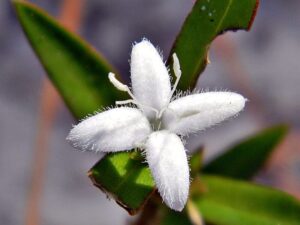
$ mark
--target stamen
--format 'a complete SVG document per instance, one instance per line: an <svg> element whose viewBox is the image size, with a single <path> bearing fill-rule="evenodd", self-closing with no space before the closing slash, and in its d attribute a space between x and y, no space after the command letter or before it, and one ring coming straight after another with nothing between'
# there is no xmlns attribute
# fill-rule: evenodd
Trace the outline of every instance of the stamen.
<svg viewBox="0 0 300 225"><path fill-rule="evenodd" d="M176 80L171 91L169 99L170 97L170 101L173 95L176 90L178 84L181 77L182 72L181 72L179 60L176 53L173 53L172 58L173 56L173 70L176 77ZM160 119L165 111L168 107L169 106L165 106L165 107L161 109L159 113L157 114L156 118L159 119Z"/></svg>
<svg viewBox="0 0 300 225"><path fill-rule="evenodd" d="M160 130L161 128L162 122L160 120L157 128L157 130Z"/></svg>
<svg viewBox="0 0 300 225"><path fill-rule="evenodd" d="M136 103L133 99L129 99L129 100L120 101L116 101L115 104L118 105L122 105L132 103L132 104L136 104Z"/></svg>
<svg viewBox="0 0 300 225"><path fill-rule="evenodd" d="M147 108L154 111L156 113L156 117L158 117L159 113L159 111L154 108L150 106L144 105L139 103L137 99L136 99L131 91L128 86L122 83L116 79L115 74L110 72L108 75L108 77L110 81L118 90L123 91L128 93L132 99L121 101L115 101L116 105L130 104L129 103L135 104L141 108L139 109L146 108Z"/></svg>
<svg viewBox="0 0 300 225"><path fill-rule="evenodd" d="M179 60L176 53L173 53L172 58L173 56L173 69L176 77L179 78L181 77L181 73L183 72L181 72Z"/></svg>
<svg viewBox="0 0 300 225"><path fill-rule="evenodd" d="M170 99L171 99L176 89L178 84L181 77L182 72L181 72L179 60L176 54L177 53L173 53L172 58L173 56L173 70L176 77L176 80L173 87L171 92Z"/></svg>
<svg viewBox="0 0 300 225"><path fill-rule="evenodd" d="M158 119L162 117L162 115L164 112L168 107L169 106L164 106L166 107L162 108L157 117Z"/></svg>
<svg viewBox="0 0 300 225"><path fill-rule="evenodd" d="M155 109L155 108L145 105L141 104L138 102L136 101L138 100L131 99L127 99L129 100L120 101L116 101L115 104L118 105L123 105L131 103L136 105L140 107L140 109L145 108L149 108L149 109L154 111L156 113L156 117L159 113L158 110Z"/></svg>
<svg viewBox="0 0 300 225"><path fill-rule="evenodd" d="M122 83L116 79L115 74L110 72L108 75L108 77L110 81L118 90L123 91L128 93L132 99L136 101L136 100L134 96L128 86Z"/></svg>
<svg viewBox="0 0 300 225"><path fill-rule="evenodd" d="M122 91L127 92L129 88L127 87L129 86L125 85L116 79L115 74L110 72L108 75L108 77L110 81L118 90Z"/></svg>

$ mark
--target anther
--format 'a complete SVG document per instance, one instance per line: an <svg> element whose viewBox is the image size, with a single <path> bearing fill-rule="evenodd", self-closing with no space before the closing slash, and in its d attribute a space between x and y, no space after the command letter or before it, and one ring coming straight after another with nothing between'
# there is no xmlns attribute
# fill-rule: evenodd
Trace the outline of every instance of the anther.
<svg viewBox="0 0 300 225"><path fill-rule="evenodd" d="M108 77L110 81L118 90L123 91L128 93L132 99L136 101L136 100L134 96L128 86L122 83L116 79L115 74L110 72L108 75Z"/></svg>
<svg viewBox="0 0 300 225"><path fill-rule="evenodd" d="M172 58L173 56L173 68L176 78L180 78L181 77L181 73L183 72L181 72L179 60L176 53L173 53Z"/></svg>
<svg viewBox="0 0 300 225"><path fill-rule="evenodd" d="M173 53L172 58L173 56L173 70L176 77L176 80L173 87L170 95L170 99L171 99L176 89L178 84L181 77L182 72L181 72L179 60L176 54L177 53Z"/></svg>
<svg viewBox="0 0 300 225"><path fill-rule="evenodd" d="M109 80L118 90L122 91L127 92L128 90L129 89L127 85L125 85L116 79L115 74L110 72L108 75Z"/></svg>

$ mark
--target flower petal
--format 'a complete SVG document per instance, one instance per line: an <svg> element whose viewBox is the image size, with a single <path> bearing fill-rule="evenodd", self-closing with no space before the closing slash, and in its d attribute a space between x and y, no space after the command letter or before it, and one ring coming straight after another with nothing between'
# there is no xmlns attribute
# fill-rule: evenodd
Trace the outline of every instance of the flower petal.
<svg viewBox="0 0 300 225"><path fill-rule="evenodd" d="M205 93L195 94L183 97L176 100L170 103L168 108L164 114L163 123L165 127L176 134L185 135L189 133L199 131L214 125L233 116L237 114L244 108L246 100L244 97L239 94L231 92L207 92Z"/></svg>
<svg viewBox="0 0 300 225"><path fill-rule="evenodd" d="M149 122L139 109L124 107L120 108L115 108L95 115L84 120L74 127L70 132L67 139L74 147L80 150L86 150L100 152L112 152L116 151L129 150L138 146L142 142L144 141L151 131L151 128Z"/></svg>
<svg viewBox="0 0 300 225"><path fill-rule="evenodd" d="M140 104L149 106L158 110L159 111L169 103L170 99L171 88L170 79L167 68L163 62L161 57L156 48L147 40L144 40L139 43L135 44L132 49L131 58L131 77L133 93ZM143 110L149 118L153 118L155 114L153 110L151 112L148 107L143 107Z"/></svg>
<svg viewBox="0 0 300 225"><path fill-rule="evenodd" d="M172 209L177 211L181 211L184 207L188 197L189 187L189 170L186 153L182 142L178 136L174 134L167 131L159 131L151 134L146 144L146 158L157 186L159 192L164 202Z"/></svg>

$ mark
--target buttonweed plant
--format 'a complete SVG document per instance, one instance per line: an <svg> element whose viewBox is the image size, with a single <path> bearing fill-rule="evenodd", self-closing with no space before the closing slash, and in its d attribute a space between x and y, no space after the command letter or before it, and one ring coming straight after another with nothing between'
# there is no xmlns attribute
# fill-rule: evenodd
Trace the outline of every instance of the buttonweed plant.
<svg viewBox="0 0 300 225"><path fill-rule="evenodd" d="M247 97L231 91L209 92L200 92L195 89L195 83L209 61L208 56L209 46L216 37L229 30L249 30L253 22L259 4L258 0L197 0L185 20L173 46L165 64L162 55L149 40L143 37L133 44L130 59L130 71L131 85L125 84L110 63L77 35L68 31L44 11L32 4L21 1L13 1L19 21L32 47L54 85L57 89L77 121L67 136L67 140L73 147L82 151L101 152L106 154L87 172L93 184L114 200L131 215L139 214L134 224L178 225L185 224L242 225L300 225L300 202L293 197L280 191L253 183L251 179L259 171L287 130L285 125L277 125L266 129L248 138L229 149L206 165L202 163L203 150L191 151L185 147L185 139L190 134L199 132L237 115L247 108Z"/></svg>

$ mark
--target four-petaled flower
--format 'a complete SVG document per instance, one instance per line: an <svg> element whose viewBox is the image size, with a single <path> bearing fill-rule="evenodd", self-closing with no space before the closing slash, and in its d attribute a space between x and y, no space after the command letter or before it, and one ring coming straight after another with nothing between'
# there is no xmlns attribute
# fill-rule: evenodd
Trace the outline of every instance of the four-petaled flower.
<svg viewBox="0 0 300 225"><path fill-rule="evenodd" d="M230 92L211 92L191 94L174 100L172 98L181 75L178 57L173 53L173 68L176 79L172 89L168 71L160 55L154 46L147 40L143 40L133 46L131 56L131 70L132 92L128 87L117 80L113 74L109 72L109 79L116 88L129 94L132 99L124 101L117 101L115 105L136 105L137 107L121 106L99 113L84 120L74 127L67 138L74 147L83 150L99 152L114 152L130 150L136 148L144 150L146 159L159 192L164 202L173 210L181 211L184 207L188 197L190 180L189 175L189 169L186 151L181 139L188 134L203 130L239 113L244 107L246 99L238 94Z"/></svg>

